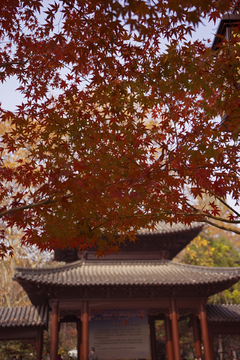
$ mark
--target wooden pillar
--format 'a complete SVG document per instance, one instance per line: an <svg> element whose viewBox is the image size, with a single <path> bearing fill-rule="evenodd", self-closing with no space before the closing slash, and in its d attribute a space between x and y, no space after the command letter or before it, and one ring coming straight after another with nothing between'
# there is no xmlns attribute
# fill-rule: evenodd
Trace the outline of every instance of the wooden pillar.
<svg viewBox="0 0 240 360"><path fill-rule="evenodd" d="M58 352L58 303L59 302L55 301L51 304L52 310L51 331L51 335L50 352L50 359L53 360L57 360Z"/></svg>
<svg viewBox="0 0 240 360"><path fill-rule="evenodd" d="M219 344L220 356L220 360L223 360L223 343L221 334L218 335Z"/></svg>
<svg viewBox="0 0 240 360"><path fill-rule="evenodd" d="M199 314L201 326L202 339L204 350L204 356L205 360L212 360L211 357L211 351L209 339L208 326L207 321L206 310L205 305L203 301L200 302L199 310L200 310Z"/></svg>
<svg viewBox="0 0 240 360"><path fill-rule="evenodd" d="M157 360L156 344L156 340L155 325L155 321L154 316L150 315L149 316L150 333L151 347L151 359L153 360Z"/></svg>
<svg viewBox="0 0 240 360"><path fill-rule="evenodd" d="M89 312L88 303L89 302L85 301L83 303L83 310L81 318L82 320L82 360L88 360L88 356L89 340Z"/></svg>
<svg viewBox="0 0 240 360"><path fill-rule="evenodd" d="M82 360L82 323L83 322L79 321L77 323L77 348L78 352L77 356L77 360Z"/></svg>
<svg viewBox="0 0 240 360"><path fill-rule="evenodd" d="M180 345L179 340L178 321L178 314L176 304L174 299L171 299L170 314L171 321L172 325L172 333L173 341L174 359L177 360L181 360ZM207 358L206 360L208 360Z"/></svg>
<svg viewBox="0 0 240 360"><path fill-rule="evenodd" d="M195 314L192 314L193 326L194 343L195 349L195 355L200 356L198 357L202 358L201 347L201 343L199 327L198 319Z"/></svg>
<svg viewBox="0 0 240 360"><path fill-rule="evenodd" d="M166 344L167 360L174 360L173 343L172 337L171 324L170 319L166 314L165 319L165 330L166 340Z"/></svg>
<svg viewBox="0 0 240 360"><path fill-rule="evenodd" d="M37 360L42 360L43 343L43 328L41 327L38 328L37 346Z"/></svg>
<svg viewBox="0 0 240 360"><path fill-rule="evenodd" d="M211 352L211 359L214 360L215 360L214 344L214 335L212 330L211 327L208 326L209 333L209 337Z"/></svg>

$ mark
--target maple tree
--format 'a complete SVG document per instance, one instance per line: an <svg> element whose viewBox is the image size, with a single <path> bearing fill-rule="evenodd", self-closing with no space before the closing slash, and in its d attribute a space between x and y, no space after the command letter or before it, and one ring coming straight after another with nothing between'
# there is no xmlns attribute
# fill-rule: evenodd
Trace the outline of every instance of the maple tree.
<svg viewBox="0 0 240 360"><path fill-rule="evenodd" d="M13 74L19 81L18 91L24 95L24 102L13 111L1 108L1 157L0 217L4 227L16 226L24 231L23 242L38 245L41 249L70 246L76 247L98 246L99 254L118 250L118 244L127 234L132 240L140 227L153 227L157 221L180 222L204 221L210 223L221 218L217 204L211 201L208 208L197 209L193 200L204 193L217 198L231 210L229 216L223 219L225 228L239 223L240 215L225 202L229 193L237 203L240 191L239 166L239 119L238 110L239 54L238 27L230 41L222 41L218 57L205 42L191 40L191 34L204 17L216 21L234 4L230 1L160 1L128 0L124 1L62 0L45 3L40 0L6 0L1 8L0 27L1 48L0 53L0 79L4 84ZM223 112L228 114L228 131L219 124L219 117ZM3 242L1 246L2 255L9 250L9 243ZM4 240L5 229L0 234Z"/></svg>

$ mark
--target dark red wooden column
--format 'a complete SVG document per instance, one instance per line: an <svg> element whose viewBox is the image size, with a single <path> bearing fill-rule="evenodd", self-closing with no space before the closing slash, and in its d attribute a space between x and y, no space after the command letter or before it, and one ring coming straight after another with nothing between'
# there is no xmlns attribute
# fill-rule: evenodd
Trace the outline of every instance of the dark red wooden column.
<svg viewBox="0 0 240 360"><path fill-rule="evenodd" d="M174 359L177 360L181 360L180 347L179 339L178 322L178 314L176 304L174 299L171 299L170 314L171 321L172 325L172 333L173 341ZM207 358L206 360L208 360Z"/></svg>
<svg viewBox="0 0 240 360"><path fill-rule="evenodd" d="M79 321L77 323L77 349L78 351L77 360L82 360L82 323L83 322Z"/></svg>
<svg viewBox="0 0 240 360"><path fill-rule="evenodd" d="M152 360L157 360L156 345L156 340L155 325L155 321L154 316L150 315L149 316L150 333L151 345L151 356Z"/></svg>
<svg viewBox="0 0 240 360"><path fill-rule="evenodd" d="M50 359L53 360L57 360L58 352L58 303L59 302L55 301L51 303L52 311L51 330L51 340L50 355Z"/></svg>
<svg viewBox="0 0 240 360"><path fill-rule="evenodd" d="M165 328L166 340L166 344L167 360L174 360L173 344L172 335L171 324L170 319L166 314L165 319Z"/></svg>
<svg viewBox="0 0 240 360"><path fill-rule="evenodd" d="M37 360L42 360L43 343L43 328L41 327L38 328L37 346Z"/></svg>
<svg viewBox="0 0 240 360"><path fill-rule="evenodd" d="M85 301L83 303L83 310L81 318L82 320L82 360L88 360L88 356L89 340L89 312L88 303L89 302Z"/></svg>
<svg viewBox="0 0 240 360"><path fill-rule="evenodd" d="M209 339L208 326L207 321L206 310L205 305L203 301L200 301L199 310L199 314L201 327L202 339L203 344L204 348L204 352L205 360L211 360L211 351Z"/></svg>
<svg viewBox="0 0 240 360"><path fill-rule="evenodd" d="M199 324L198 319L195 314L192 314L193 326L194 343L195 349L195 354L201 358L202 358L201 347L200 333L199 328Z"/></svg>

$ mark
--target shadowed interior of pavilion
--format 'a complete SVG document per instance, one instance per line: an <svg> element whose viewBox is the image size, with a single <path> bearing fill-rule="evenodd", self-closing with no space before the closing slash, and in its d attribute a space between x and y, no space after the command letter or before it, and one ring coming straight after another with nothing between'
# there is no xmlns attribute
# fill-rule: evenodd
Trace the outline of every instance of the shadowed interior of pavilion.
<svg viewBox="0 0 240 360"><path fill-rule="evenodd" d="M36 344L37 354L37 358L41 359L43 340L43 330L48 331L49 311L48 306L28 306L24 307L0 308L0 341L17 340L21 340L34 341ZM206 310L208 322L208 325L212 339L215 339L215 352L216 354L219 347L219 342L224 344L224 339L230 336L236 336L239 344L240 336L240 304L238 305L207 305ZM78 314L76 312L71 315L66 315L60 319L61 323L65 321L70 322L79 322ZM164 320L165 316L164 314L157 315L153 314L149 316L149 322L160 320ZM153 338L156 354L156 339ZM226 348L225 352L228 353L230 349ZM224 348L222 345L223 355L224 355ZM183 317L180 316L180 322ZM193 318L190 318L192 323Z"/></svg>

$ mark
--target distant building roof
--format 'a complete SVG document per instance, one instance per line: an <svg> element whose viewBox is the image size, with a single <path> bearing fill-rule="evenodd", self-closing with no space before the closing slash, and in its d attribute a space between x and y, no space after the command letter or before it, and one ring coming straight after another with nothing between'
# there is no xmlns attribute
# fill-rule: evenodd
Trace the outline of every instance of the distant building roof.
<svg viewBox="0 0 240 360"><path fill-rule="evenodd" d="M220 36L226 36L226 29L229 28L236 26L240 23L240 14L236 13L232 13L234 14L227 14L223 16L219 24L216 35L215 36L212 45L212 49L215 50L216 50L219 44L222 40L222 37Z"/></svg>
<svg viewBox="0 0 240 360"><path fill-rule="evenodd" d="M171 260L184 248L188 245L193 238L197 236L204 226L204 224L195 222L190 225L186 225L182 223L173 223L173 224L162 222L158 222L153 230L145 229L140 229L136 235L137 239L135 242L130 241L127 237L125 242L120 244L120 249L117 255L109 254L106 259L126 258L130 259L131 258L130 254L137 253L141 254L139 258L143 259L145 253L145 259L150 259L149 253L155 254L153 259L158 259ZM83 255L77 248L71 249L73 248L61 249L55 249L54 258L57 261L63 261L69 263L79 260L83 256L87 259L93 259L96 249L90 249ZM127 252L129 255L126 256Z"/></svg>
<svg viewBox="0 0 240 360"><path fill-rule="evenodd" d="M207 305L206 308L207 314L207 318L209 322L239 322L240 324L240 304L236 304L234 305Z"/></svg>
<svg viewBox="0 0 240 360"><path fill-rule="evenodd" d="M164 222L157 222L155 226L154 230L144 229L140 229L137 234L138 236L140 235L165 234L172 234L186 232L197 229L199 229L203 228L204 224L195 222L190 225L188 225L181 223L172 223L172 224Z"/></svg>
<svg viewBox="0 0 240 360"><path fill-rule="evenodd" d="M19 327L23 327L42 326L47 328L48 320L48 306L36 306L38 307L30 306L24 307L2 308L0 308L0 328Z"/></svg>

